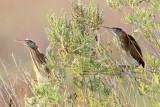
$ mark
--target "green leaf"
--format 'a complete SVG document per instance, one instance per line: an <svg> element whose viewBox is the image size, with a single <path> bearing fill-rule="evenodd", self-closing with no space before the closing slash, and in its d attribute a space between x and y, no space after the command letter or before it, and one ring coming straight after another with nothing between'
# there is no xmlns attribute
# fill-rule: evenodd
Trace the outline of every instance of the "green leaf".
<svg viewBox="0 0 160 107"><path fill-rule="evenodd" d="M109 67L104 68L98 72L103 72L101 73L106 72L111 68L111 67L112 66L107 66Z"/></svg>

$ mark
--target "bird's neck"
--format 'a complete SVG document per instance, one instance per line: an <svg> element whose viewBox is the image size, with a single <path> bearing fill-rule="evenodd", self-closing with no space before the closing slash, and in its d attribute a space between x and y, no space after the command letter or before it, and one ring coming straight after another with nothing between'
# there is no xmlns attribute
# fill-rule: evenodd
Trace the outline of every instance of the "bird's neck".
<svg viewBox="0 0 160 107"><path fill-rule="evenodd" d="M42 69L41 62L39 61L39 57L40 51L39 53L38 49L34 49L34 50L29 48L30 53L33 64L35 73L37 78L39 78L41 76L41 72L40 72Z"/></svg>
<svg viewBox="0 0 160 107"><path fill-rule="evenodd" d="M127 34L121 34L123 33L116 34L118 33L112 33L116 36L118 45L119 48L124 48L128 46L128 39Z"/></svg>

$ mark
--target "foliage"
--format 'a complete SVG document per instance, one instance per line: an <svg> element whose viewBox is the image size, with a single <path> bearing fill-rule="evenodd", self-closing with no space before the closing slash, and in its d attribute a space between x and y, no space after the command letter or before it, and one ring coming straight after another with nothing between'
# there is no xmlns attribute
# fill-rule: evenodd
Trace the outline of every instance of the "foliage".
<svg viewBox="0 0 160 107"><path fill-rule="evenodd" d="M110 7L115 10L117 10L125 14L126 16L121 20L126 24L131 24L136 25L137 28L132 31L135 32L140 32L146 39L148 41L154 44L155 46L160 47L160 40L159 42L160 34L159 36L160 28L160 20L159 22L160 7L159 9L160 1L158 0L124 0L106 0L109 7ZM129 10L131 11L128 11Z"/></svg>
<svg viewBox="0 0 160 107"><path fill-rule="evenodd" d="M109 60L108 52L101 45L97 47L97 39L99 35L97 32L102 24L103 22L102 13L103 12L99 13L99 7L95 7L95 3L91 2L88 8L79 2L78 4L71 0L71 6L74 12L71 14L71 18L68 19L63 9L60 16L61 17L56 17L52 11L48 17L48 21L51 26L51 30L46 27L47 34L48 32L48 37L51 42L51 47L53 46L57 48L58 52L52 52L53 48L47 48L48 64L52 71L51 80L55 84L48 84L50 88L43 88L41 87L47 84L41 84L37 86L33 86L35 93L39 95L43 99L49 99L48 104L66 105L69 104L77 106L80 105L93 106L103 106L110 102L108 100L114 100L109 98L110 90L105 84L105 81L98 72L107 72L110 67L103 68L105 63ZM58 93L61 100L56 96L54 94L55 91L50 87L56 88L54 87L59 87L60 92ZM101 56L105 58L102 60L97 59L97 53L101 52ZM41 104L41 107L47 103L39 101L33 105ZM73 84L74 90L67 86L69 84ZM67 82L68 78L72 80L70 83ZM52 96L53 100L48 98ZM35 100L32 101L35 102ZM29 103L32 104L34 103Z"/></svg>
<svg viewBox="0 0 160 107"><path fill-rule="evenodd" d="M82 2L77 3L71 0L71 7L73 10L69 19L63 9L60 16L61 17L56 17L53 12L48 16L48 20L51 28L45 28L48 34L48 38L51 43L51 47L47 49L48 61L49 66L52 70L51 78L49 83L44 83L32 85L34 92L39 96L30 101L33 103L27 103L28 99L26 99L26 106L33 106L37 105L44 106L67 106L65 105L74 106L104 106L134 106L138 105L142 106L149 105L158 105L158 102L160 102L159 95L159 84L160 80L159 76L160 72L160 62L156 56L152 55L148 52L147 54L148 62L146 60L146 65L145 69L135 68L133 67L125 69L119 67L118 63L113 60L108 51L111 43L107 43L104 45L102 34L99 33L99 29L103 22L102 13L104 12L99 13L99 7L96 7L92 1L88 8L80 3ZM128 24L132 24L136 25L136 29L133 29L133 36L138 32L145 37L148 42L152 43L155 47L159 48L159 21L156 16L155 12L159 12L158 7L158 2L148 1L150 7L140 6L141 2L145 2L147 1L126 0L128 1L120 0L107 0L108 5L113 9L121 12L126 15L124 19L122 19L124 23ZM132 12L127 13L126 8L130 8ZM54 46L57 50L57 52L52 52ZM148 103L147 100L153 101L152 103ZM137 104L142 102L145 104Z"/></svg>
<svg viewBox="0 0 160 107"><path fill-rule="evenodd" d="M159 83L160 79L160 62L159 51L158 51L160 47L160 23L159 19L160 9L160 1L158 0L106 0L109 7L116 11L118 11L124 14L125 15L123 19L121 20L126 24L131 24L136 27L134 27L132 33L133 35L138 34L142 35L149 43L150 46L152 47L153 51L145 50L147 51L146 56L147 61L146 62L147 67L143 70L139 70L135 72L140 73L141 71L141 74L136 74L142 78L145 78L151 81L149 83L142 80L142 79L139 81L140 85L139 89L140 89L143 94L143 95L148 96L153 103L151 104L156 106L159 104L160 100L158 96L160 95L159 91L160 85Z"/></svg>
<svg viewBox="0 0 160 107"><path fill-rule="evenodd" d="M47 65L52 69L51 75L49 75L49 80L37 82L32 79L33 81L29 81L31 79L27 77L25 71L19 68L14 58L16 66L20 72L20 75L24 78L24 82L28 84L30 89L32 92L32 97L25 93L25 107L36 106L56 107L59 106L88 106L98 107L123 106L159 106L160 98L159 99L160 91L160 62L159 51L155 50L160 48L160 39L159 35L160 23L158 19L158 15L160 11L160 6L159 8L160 0L155 1L153 0L148 1L138 0L106 0L109 7L122 13L126 16L121 20L126 24L133 24L134 26L132 34L135 35L140 34L144 36L148 43L150 43L156 54L152 54L149 50L145 50L147 51L145 60L146 66L144 69L131 67L121 67L118 62L114 60L111 56L109 52L112 42L108 42L104 41L103 36L104 33L100 34L99 30L103 23L103 12L99 12L99 8L92 1L88 7L87 7L80 2L77 3L71 0L71 7L73 11L70 18L68 18L66 13L62 10L59 17L55 16L53 10L48 17L48 21L51 27L45 27L46 32L47 32L50 45L47 49L47 59L48 57ZM1 77L0 79L3 81L6 92L6 94L10 100L8 101L9 105L19 106L23 105L19 97L16 96L14 87L12 84L11 80L9 80L9 86ZM8 75L5 65L4 67L5 71L8 77ZM5 100L3 97L1 90L0 91L1 97ZM16 98L17 102L14 101L13 97ZM57 50L58 51L53 51L53 48ZM12 94L8 94L11 90ZM130 8L131 12L127 10ZM30 88L30 82L32 83ZM7 104L5 101L5 107Z"/></svg>

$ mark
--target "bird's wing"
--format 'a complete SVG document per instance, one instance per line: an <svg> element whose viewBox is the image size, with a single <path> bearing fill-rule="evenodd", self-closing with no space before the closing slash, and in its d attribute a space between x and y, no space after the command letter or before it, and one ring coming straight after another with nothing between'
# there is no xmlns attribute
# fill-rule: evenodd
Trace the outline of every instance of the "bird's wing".
<svg viewBox="0 0 160 107"><path fill-rule="evenodd" d="M131 56L135 59L141 64L142 64L143 68L144 66L144 62L142 57L142 53L140 48L136 41L135 40L132 36L128 35L130 43L129 41L129 49Z"/></svg>
<svg viewBox="0 0 160 107"><path fill-rule="evenodd" d="M141 50L139 46L135 40L131 35L128 35L130 43L129 41L129 45L132 45L133 43L133 45L136 50L137 52L138 50L139 55L143 56L142 55L142 54Z"/></svg>
<svg viewBox="0 0 160 107"><path fill-rule="evenodd" d="M39 54L41 55L43 63L46 63L46 59L47 59L45 55L43 53Z"/></svg>
<svg viewBox="0 0 160 107"><path fill-rule="evenodd" d="M46 59L47 59L45 55L42 53L41 54L38 50L37 55L38 58L40 64L41 63L44 70L49 74L51 70L49 66L47 64Z"/></svg>
<svg viewBox="0 0 160 107"><path fill-rule="evenodd" d="M127 35L130 40L136 43L137 43L135 39L130 35Z"/></svg>
<svg viewBox="0 0 160 107"><path fill-rule="evenodd" d="M37 52L37 56L39 60L39 61L41 64L46 63L46 57L42 52L41 54L38 50Z"/></svg>
<svg viewBox="0 0 160 107"><path fill-rule="evenodd" d="M41 59L44 65L44 70L49 74L51 70L49 66L45 63L47 63L46 60L47 62L47 57L42 53L40 53Z"/></svg>

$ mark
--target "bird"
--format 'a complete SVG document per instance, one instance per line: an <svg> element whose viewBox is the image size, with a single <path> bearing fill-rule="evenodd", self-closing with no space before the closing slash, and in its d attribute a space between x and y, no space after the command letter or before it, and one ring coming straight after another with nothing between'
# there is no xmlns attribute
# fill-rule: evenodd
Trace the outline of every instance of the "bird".
<svg viewBox="0 0 160 107"><path fill-rule="evenodd" d="M137 43L133 36L130 35L125 32L122 28L116 27L110 27L102 26L102 27L107 29L107 31L111 31L113 34L117 39L117 44L120 51L123 57L126 64L129 65L133 66L134 64L134 67L138 67L138 66L142 65L143 69L145 66L145 61L144 63L142 52L140 47Z"/></svg>
<svg viewBox="0 0 160 107"><path fill-rule="evenodd" d="M36 43L31 40L14 40L17 42L24 44L28 49L30 53L31 58L33 63L35 74L38 81L40 81L49 80L49 79L48 77L51 72L51 70L49 66L47 64L47 57L42 53L38 50L38 45L37 47Z"/></svg>

